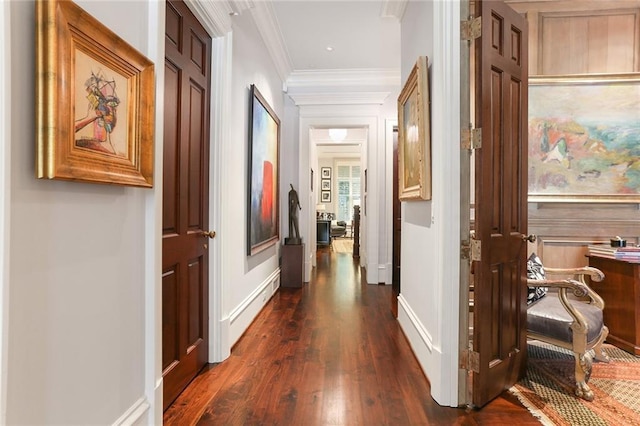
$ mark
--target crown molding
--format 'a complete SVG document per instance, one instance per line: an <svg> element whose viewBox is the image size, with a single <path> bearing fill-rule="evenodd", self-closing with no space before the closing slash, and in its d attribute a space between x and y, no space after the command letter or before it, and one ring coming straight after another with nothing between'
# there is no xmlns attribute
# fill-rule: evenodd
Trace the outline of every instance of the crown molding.
<svg viewBox="0 0 640 426"><path fill-rule="evenodd" d="M253 8L255 4L253 0L228 0L231 8L232 9L234 13L238 13L239 14L246 10Z"/></svg>
<svg viewBox="0 0 640 426"><path fill-rule="evenodd" d="M395 18L399 21L401 21L406 9L409 0L383 0L380 15L383 18Z"/></svg>
<svg viewBox="0 0 640 426"><path fill-rule="evenodd" d="M204 2L196 0L185 0L185 3L198 18L205 28L210 31L212 37L220 37L225 35L232 30L232 26L231 19L229 13L233 11L230 5L230 3L225 0L212 2Z"/></svg>
<svg viewBox="0 0 640 426"><path fill-rule="evenodd" d="M271 1L260 1L254 3L250 10L251 15L276 67L277 71L283 82L286 81L293 68L275 13Z"/></svg>
<svg viewBox="0 0 640 426"><path fill-rule="evenodd" d="M383 104L390 94L390 92L341 92L337 93L312 93L288 94L297 106L326 105L379 105Z"/></svg>
<svg viewBox="0 0 640 426"><path fill-rule="evenodd" d="M336 86L340 87L349 86L400 86L401 82L400 73L400 69L344 69L342 70L301 70L293 71L287 80L287 87L319 87Z"/></svg>

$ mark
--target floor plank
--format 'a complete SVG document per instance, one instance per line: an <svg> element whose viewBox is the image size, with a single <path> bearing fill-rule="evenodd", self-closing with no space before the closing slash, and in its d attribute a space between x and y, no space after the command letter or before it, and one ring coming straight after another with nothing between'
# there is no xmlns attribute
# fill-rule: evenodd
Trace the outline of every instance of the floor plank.
<svg viewBox="0 0 640 426"><path fill-rule="evenodd" d="M357 265L349 254L338 254L327 248L318 251L317 264L310 283L301 289L280 288L234 347L230 357L220 364L207 366L164 414L164 422L168 425L416 425L493 425L506 424L533 425L539 424L514 397L506 393L481 410L440 407L430 396L429 384L421 370L398 323L391 313L391 286L366 285Z"/></svg>

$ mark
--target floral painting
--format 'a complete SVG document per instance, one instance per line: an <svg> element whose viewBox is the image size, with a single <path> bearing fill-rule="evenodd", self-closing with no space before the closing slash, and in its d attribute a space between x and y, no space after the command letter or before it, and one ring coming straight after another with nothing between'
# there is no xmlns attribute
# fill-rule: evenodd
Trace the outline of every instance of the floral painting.
<svg viewBox="0 0 640 426"><path fill-rule="evenodd" d="M559 198L568 201L624 201L635 202L640 199L640 79L617 75L597 78L593 76L564 78L531 78L529 88L529 194L532 201Z"/></svg>

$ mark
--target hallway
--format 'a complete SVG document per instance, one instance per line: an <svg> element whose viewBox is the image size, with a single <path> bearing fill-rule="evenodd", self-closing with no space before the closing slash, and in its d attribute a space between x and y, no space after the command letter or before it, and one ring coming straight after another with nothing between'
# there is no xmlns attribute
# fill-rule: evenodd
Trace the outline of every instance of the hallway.
<svg viewBox="0 0 640 426"><path fill-rule="evenodd" d="M367 285L361 277L360 269L349 254L337 254L326 248L317 251L317 265L310 283L301 289L280 289L233 348L230 357L221 364L208 366L164 414L164 423L171 425L204 424L223 425L343 425L514 424L539 424L511 395L505 394L480 411L440 407L429 395L429 385L390 309L391 286Z"/></svg>

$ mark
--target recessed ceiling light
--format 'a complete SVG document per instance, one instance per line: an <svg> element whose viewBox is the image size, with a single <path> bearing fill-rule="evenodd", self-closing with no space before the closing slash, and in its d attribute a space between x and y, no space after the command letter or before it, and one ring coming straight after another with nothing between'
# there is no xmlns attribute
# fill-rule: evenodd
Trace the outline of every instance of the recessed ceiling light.
<svg viewBox="0 0 640 426"><path fill-rule="evenodd" d="M326 50L330 52L334 50L335 49L331 46L327 46L326 49Z"/></svg>
<svg viewBox="0 0 640 426"><path fill-rule="evenodd" d="M238 16L239 14L238 12L234 11L228 13L230 14L228 15L233 16Z"/></svg>

